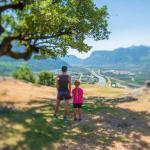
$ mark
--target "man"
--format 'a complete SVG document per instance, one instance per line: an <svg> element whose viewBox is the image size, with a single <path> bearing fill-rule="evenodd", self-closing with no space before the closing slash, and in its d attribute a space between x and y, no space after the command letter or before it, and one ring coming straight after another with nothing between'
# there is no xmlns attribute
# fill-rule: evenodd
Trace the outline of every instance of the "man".
<svg viewBox="0 0 150 150"><path fill-rule="evenodd" d="M56 81L56 87L58 92L57 97L56 105L55 110L54 117L57 118L57 114L59 110L60 102L60 101L64 100L65 102L65 106L64 119L65 123L67 121L68 109L69 100L71 97L71 78L68 74L67 76L67 68L66 66L62 66L62 72L61 74L57 76Z"/></svg>

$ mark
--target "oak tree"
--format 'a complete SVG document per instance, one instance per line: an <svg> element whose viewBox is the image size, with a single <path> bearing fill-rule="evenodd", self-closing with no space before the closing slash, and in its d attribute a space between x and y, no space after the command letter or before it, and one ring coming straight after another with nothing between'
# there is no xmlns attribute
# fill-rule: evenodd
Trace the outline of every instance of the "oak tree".
<svg viewBox="0 0 150 150"><path fill-rule="evenodd" d="M30 58L34 52L35 53L40 56L54 57L67 55L68 49L75 49L81 52L86 52L90 50L90 43L86 45L85 40L87 38L92 38L95 40L103 40L109 38L108 23L108 16L107 7L103 5L100 9L94 4L93 0L0 0L0 56L9 56L16 59L20 59L21 58L26 60ZM17 43L17 44L25 47L24 52L13 49L13 43Z"/></svg>

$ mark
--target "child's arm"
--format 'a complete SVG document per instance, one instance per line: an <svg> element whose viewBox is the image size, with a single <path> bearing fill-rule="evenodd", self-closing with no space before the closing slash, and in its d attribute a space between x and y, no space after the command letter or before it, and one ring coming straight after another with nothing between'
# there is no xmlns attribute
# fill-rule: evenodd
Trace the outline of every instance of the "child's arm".
<svg viewBox="0 0 150 150"><path fill-rule="evenodd" d="M84 92L82 88L81 91L82 99L83 101Z"/></svg>

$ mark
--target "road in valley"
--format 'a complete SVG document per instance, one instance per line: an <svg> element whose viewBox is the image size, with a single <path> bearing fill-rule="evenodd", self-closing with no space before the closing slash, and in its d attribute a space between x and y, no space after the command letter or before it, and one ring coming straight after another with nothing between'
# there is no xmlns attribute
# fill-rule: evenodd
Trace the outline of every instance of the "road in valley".
<svg viewBox="0 0 150 150"><path fill-rule="evenodd" d="M94 77L98 78L99 81L98 82L99 85L104 87L108 86L106 79L102 76L98 74L93 70L90 71L91 70L89 70L93 76L96 76Z"/></svg>

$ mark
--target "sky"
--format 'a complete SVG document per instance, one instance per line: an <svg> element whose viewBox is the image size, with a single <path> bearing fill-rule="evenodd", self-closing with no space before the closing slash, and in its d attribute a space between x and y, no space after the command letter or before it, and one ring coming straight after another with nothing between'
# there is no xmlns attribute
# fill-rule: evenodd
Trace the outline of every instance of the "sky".
<svg viewBox="0 0 150 150"><path fill-rule="evenodd" d="M109 21L108 19L109 26L108 28L111 33L109 39L110 40L96 41L95 41L91 39L86 39L86 43L92 47L91 51L87 53L79 53L75 50L70 50L69 54L75 55L81 58L85 58L89 56L92 52L92 51L99 50L113 50L117 48L134 46L143 45L150 46L150 0L94 0L94 2L99 8L103 5L107 5L109 16Z"/></svg>

